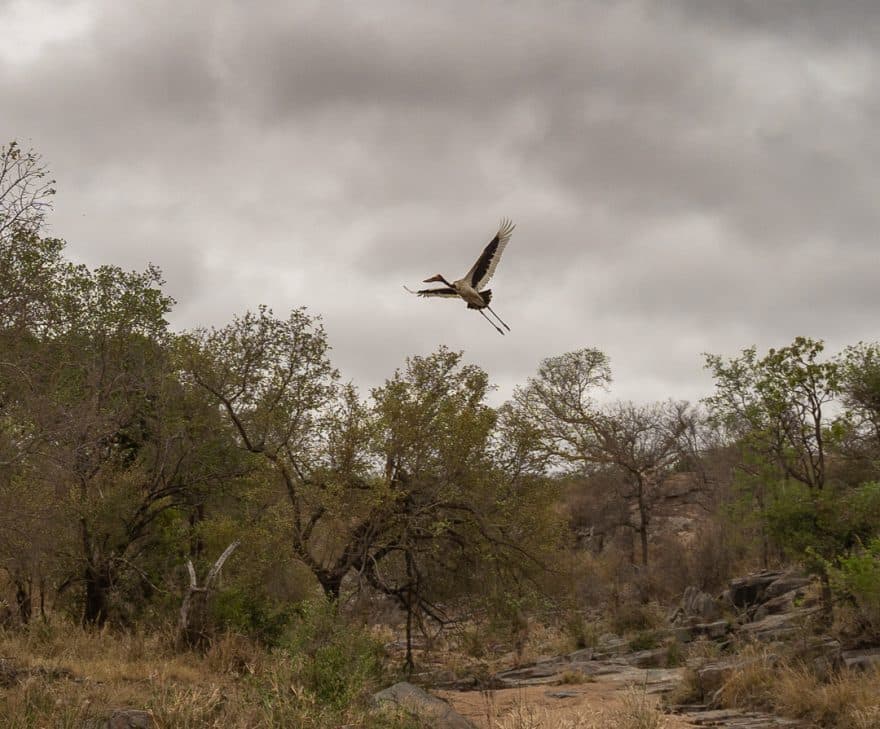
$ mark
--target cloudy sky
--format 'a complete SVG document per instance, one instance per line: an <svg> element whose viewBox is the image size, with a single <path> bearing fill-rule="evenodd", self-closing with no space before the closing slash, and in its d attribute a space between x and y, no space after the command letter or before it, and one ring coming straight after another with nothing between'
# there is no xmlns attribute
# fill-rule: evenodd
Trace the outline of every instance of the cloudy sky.
<svg viewBox="0 0 880 729"><path fill-rule="evenodd" d="M264 302L280 313L302 304L323 317L339 369L364 387L379 383L410 354L428 353L443 342L487 369L503 398L548 356L589 345L611 355L615 396L638 399L699 398L710 389L700 354L787 344L798 334L825 338L831 348L880 337L877 233L880 226L880 13L874 2L761 0L666 2L491 2L234 2L230 0L0 0L0 140L16 139L40 152L59 183L50 232L67 240L69 256L92 265L161 266L176 300L175 328L224 324L235 314ZM514 330L502 338L461 302L410 298L402 289L440 271L450 278L462 276L504 216L518 225L492 283L495 308Z"/></svg>

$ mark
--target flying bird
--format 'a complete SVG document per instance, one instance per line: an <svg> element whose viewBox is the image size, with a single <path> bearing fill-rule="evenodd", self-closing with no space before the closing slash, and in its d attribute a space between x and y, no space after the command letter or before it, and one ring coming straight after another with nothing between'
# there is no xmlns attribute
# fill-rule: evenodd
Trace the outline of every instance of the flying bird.
<svg viewBox="0 0 880 729"><path fill-rule="evenodd" d="M503 252L511 236L515 226L509 219L503 219L494 237L465 276L451 283L441 274L425 279L423 283L442 282L445 287L413 291L404 286L408 292L424 297L461 298L467 303L467 307L478 311L502 336L505 332L487 316L483 310L488 309L509 332L511 328L490 308L492 293L490 289L481 290L488 282L494 273Z"/></svg>

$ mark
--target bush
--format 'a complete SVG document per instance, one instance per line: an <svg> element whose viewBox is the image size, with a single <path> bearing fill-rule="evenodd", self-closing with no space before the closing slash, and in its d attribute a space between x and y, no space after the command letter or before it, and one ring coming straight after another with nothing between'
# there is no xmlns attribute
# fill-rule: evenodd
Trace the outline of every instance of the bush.
<svg viewBox="0 0 880 729"><path fill-rule="evenodd" d="M320 704L340 709L355 702L382 678L382 646L362 628L344 621L333 606L321 600L302 602L298 608L300 619L293 627L288 648L299 666L299 673L306 689L313 693Z"/></svg>
<svg viewBox="0 0 880 729"><path fill-rule="evenodd" d="M257 640L267 646L277 646L281 644L284 633L291 620L293 613L289 607L280 607L273 604L268 598L244 587L223 590L212 598L210 610L212 617L216 624L226 630L240 633Z"/></svg>
<svg viewBox="0 0 880 729"><path fill-rule="evenodd" d="M833 585L837 593L852 601L855 608L855 616L868 639L880 639L880 539L874 539L865 550L839 559L839 566L830 570Z"/></svg>

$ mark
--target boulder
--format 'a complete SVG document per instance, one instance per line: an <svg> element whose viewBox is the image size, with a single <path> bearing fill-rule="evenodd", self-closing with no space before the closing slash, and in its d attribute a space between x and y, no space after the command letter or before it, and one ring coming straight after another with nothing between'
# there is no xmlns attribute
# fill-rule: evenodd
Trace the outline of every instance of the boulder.
<svg viewBox="0 0 880 729"><path fill-rule="evenodd" d="M105 725L105 729L152 729L157 726L152 714L150 712L131 709L118 709L111 714Z"/></svg>
<svg viewBox="0 0 880 729"><path fill-rule="evenodd" d="M732 674L736 670L745 664L734 659L726 659L707 663L696 669L698 684L702 696L705 700L711 697L716 693Z"/></svg>
<svg viewBox="0 0 880 729"><path fill-rule="evenodd" d="M847 668L855 670L865 670L880 669L880 648L872 648L861 650L851 650L842 652L842 660Z"/></svg>
<svg viewBox="0 0 880 729"><path fill-rule="evenodd" d="M792 647L792 656L807 664L811 664L819 677L827 678L841 668L844 664L841 649L841 645L839 641L827 635L809 636L805 641L797 641Z"/></svg>
<svg viewBox="0 0 880 729"><path fill-rule="evenodd" d="M397 706L430 722L430 726L436 729L475 729L474 725L467 719L456 711L446 702L407 682L400 682L388 688L375 694L372 699L375 706L390 704Z"/></svg>
<svg viewBox="0 0 880 729"><path fill-rule="evenodd" d="M16 666L11 660L0 658L0 688L9 688L16 684L21 677L22 673L21 669Z"/></svg>
<svg viewBox="0 0 880 729"><path fill-rule="evenodd" d="M158 725L151 712L142 710L121 708L113 710L108 718L92 720L86 722L83 729L155 729Z"/></svg>
<svg viewBox="0 0 880 729"><path fill-rule="evenodd" d="M794 572L789 572L782 575L767 586L764 592L764 600L770 600L794 591L802 589L811 583L811 579L803 574Z"/></svg>
<svg viewBox="0 0 880 729"><path fill-rule="evenodd" d="M791 637L804 628L804 624L808 617L815 613L816 609L801 609L767 616L759 620L743 624L739 630L758 641L764 642L781 641Z"/></svg>
<svg viewBox="0 0 880 729"><path fill-rule="evenodd" d="M726 594L731 603L738 608L747 608L759 604L763 601L767 587L787 573L777 571L764 571L730 581L728 590Z"/></svg>
<svg viewBox="0 0 880 729"><path fill-rule="evenodd" d="M722 613L721 609L717 601L709 595L696 587L692 586L685 590L681 603L681 610L679 614L687 618L697 618L700 622L705 623L711 622L719 619Z"/></svg>

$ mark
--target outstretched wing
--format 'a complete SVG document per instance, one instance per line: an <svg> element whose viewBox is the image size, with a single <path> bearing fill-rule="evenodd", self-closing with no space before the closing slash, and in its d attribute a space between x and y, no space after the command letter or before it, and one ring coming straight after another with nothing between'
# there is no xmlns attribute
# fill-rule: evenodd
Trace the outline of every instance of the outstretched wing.
<svg viewBox="0 0 880 729"><path fill-rule="evenodd" d="M481 255L466 276L474 289L478 290L488 283L494 273L504 249L509 241L515 226L509 219L503 219L495 236L486 247Z"/></svg>
<svg viewBox="0 0 880 729"><path fill-rule="evenodd" d="M454 289L447 287L432 289L426 289L414 291L405 286L404 285L405 290L413 294L423 297L434 297L455 298L459 298L459 296Z"/></svg>

